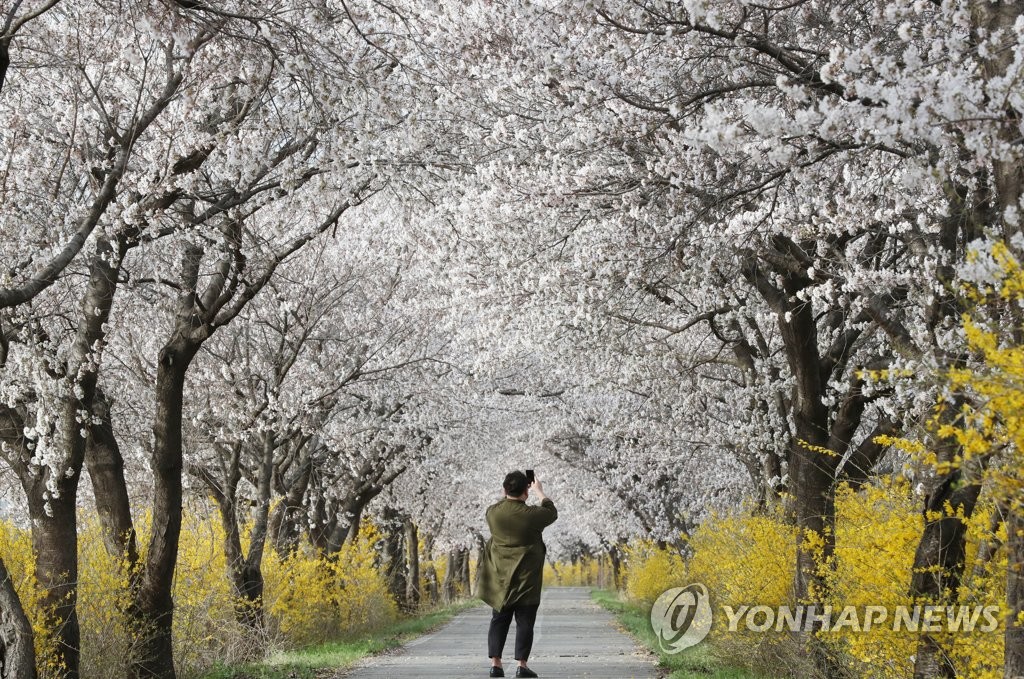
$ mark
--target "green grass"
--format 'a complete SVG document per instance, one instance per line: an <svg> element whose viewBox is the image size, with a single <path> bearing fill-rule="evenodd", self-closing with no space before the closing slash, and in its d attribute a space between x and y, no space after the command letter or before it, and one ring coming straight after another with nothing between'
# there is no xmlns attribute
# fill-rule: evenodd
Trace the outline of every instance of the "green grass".
<svg viewBox="0 0 1024 679"><path fill-rule="evenodd" d="M594 601L615 614L620 625L640 642L659 657L659 666L668 672L667 679L760 679L757 675L738 669L724 667L714 656L712 648L705 642L675 654L666 654L659 650L657 640L651 626L647 610L638 605L622 601L615 592L607 590L594 590L590 593Z"/></svg>
<svg viewBox="0 0 1024 679"><path fill-rule="evenodd" d="M299 650L275 652L261 662L237 666L219 667L205 675L203 679L321 679L331 675L333 671L349 667L365 657L399 647L406 642L444 624L458 613L479 603L476 599L436 609L413 617L403 618L380 629L347 639L327 643Z"/></svg>

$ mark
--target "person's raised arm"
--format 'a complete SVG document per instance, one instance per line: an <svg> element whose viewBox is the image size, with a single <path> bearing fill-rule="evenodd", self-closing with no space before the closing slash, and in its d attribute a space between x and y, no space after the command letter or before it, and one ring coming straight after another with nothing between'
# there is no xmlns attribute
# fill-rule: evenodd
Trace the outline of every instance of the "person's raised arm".
<svg viewBox="0 0 1024 679"><path fill-rule="evenodd" d="M540 518L541 528L545 527L551 524L556 520L558 515L557 510L552 500L544 493L542 484L539 478L537 476L530 487L541 502L540 506L533 508Z"/></svg>

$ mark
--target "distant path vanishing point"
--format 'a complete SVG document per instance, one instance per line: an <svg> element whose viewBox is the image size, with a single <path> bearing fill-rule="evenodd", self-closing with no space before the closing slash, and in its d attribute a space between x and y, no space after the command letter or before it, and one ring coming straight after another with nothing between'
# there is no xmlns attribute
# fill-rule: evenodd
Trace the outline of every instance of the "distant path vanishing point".
<svg viewBox="0 0 1024 679"><path fill-rule="evenodd" d="M529 666L544 679L655 679L658 675L653 657L638 646L634 640L616 627L612 615L591 601L588 587L552 587L545 589L535 629L535 640ZM486 640L491 610L484 605L461 613L439 630L416 639L396 652L373 657L342 675L347 679L397 679L405 677L428 679L477 679L488 676L489 662L486 656ZM514 678L516 664L513 658L515 623L510 630L503 661L506 678Z"/></svg>

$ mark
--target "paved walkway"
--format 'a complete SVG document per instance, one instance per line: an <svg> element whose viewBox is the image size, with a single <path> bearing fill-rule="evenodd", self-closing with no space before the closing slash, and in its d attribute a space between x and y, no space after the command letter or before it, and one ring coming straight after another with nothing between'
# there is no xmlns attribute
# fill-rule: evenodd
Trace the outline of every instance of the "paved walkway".
<svg viewBox="0 0 1024 679"><path fill-rule="evenodd" d="M652 656L638 648L633 639L615 627L613 617L591 601L588 588L567 588L546 588L535 627L535 640L529 666L544 679L584 678L591 679L652 679L658 676ZM490 608L482 606L462 613L438 631L414 640L396 653L373 657L344 676L348 679L397 679L404 677L431 679L477 679L488 676L489 662L486 657L486 640L490 614ZM512 658L515 630L514 622L506 644L505 675L510 678L515 676L515 662Z"/></svg>

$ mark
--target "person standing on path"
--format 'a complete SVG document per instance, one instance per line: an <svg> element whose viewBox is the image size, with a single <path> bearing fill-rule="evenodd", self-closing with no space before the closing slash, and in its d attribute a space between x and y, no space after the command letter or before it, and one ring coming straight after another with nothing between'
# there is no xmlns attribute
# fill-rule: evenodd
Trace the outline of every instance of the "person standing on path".
<svg viewBox="0 0 1024 679"><path fill-rule="evenodd" d="M522 471L513 471L506 475L503 484L504 498L487 509L486 516L491 535L483 552L483 558L478 569L478 590L480 598L493 609L488 635L488 654L491 661L490 677L505 677L501 659L512 618L516 620L515 658L518 662L516 677L539 677L527 665L533 641L533 628L540 602L546 548L542 539L542 531L557 519L558 514L554 503L545 496L539 477L530 482ZM538 507L525 504L531 487L542 502Z"/></svg>

